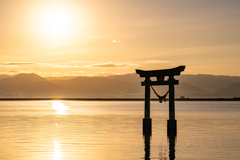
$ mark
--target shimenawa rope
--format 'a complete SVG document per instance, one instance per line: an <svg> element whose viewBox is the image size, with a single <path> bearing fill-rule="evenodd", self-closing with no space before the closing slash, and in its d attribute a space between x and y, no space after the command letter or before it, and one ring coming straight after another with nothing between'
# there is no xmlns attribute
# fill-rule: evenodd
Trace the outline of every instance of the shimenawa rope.
<svg viewBox="0 0 240 160"><path fill-rule="evenodd" d="M162 101L166 102L166 97L169 92L168 90L167 93L165 95L161 96L157 94L157 93L151 85L151 87L152 89L156 95L159 99L159 102L162 103Z"/></svg>

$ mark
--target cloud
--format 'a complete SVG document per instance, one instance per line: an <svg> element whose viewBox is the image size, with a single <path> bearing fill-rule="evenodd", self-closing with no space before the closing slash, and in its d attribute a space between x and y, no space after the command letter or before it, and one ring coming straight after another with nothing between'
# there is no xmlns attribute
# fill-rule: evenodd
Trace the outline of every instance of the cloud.
<svg viewBox="0 0 240 160"><path fill-rule="evenodd" d="M93 63L90 61L70 61L73 63Z"/></svg>
<svg viewBox="0 0 240 160"><path fill-rule="evenodd" d="M1 63L0 64L1 65L8 65L13 66L26 65L33 65L38 63L34 62L3 62Z"/></svg>
<svg viewBox="0 0 240 160"><path fill-rule="evenodd" d="M121 67L134 66L138 66L138 64L126 63L122 63L112 62L108 62L106 63L101 63L89 65L83 66L84 67L88 67L103 68L112 68Z"/></svg>
<svg viewBox="0 0 240 160"><path fill-rule="evenodd" d="M41 71L27 70L8 70L10 71L0 72L0 75L15 75L23 73L29 73L27 74L32 73L39 75L43 77L48 76L58 76L61 74L57 72L49 72Z"/></svg>
<svg viewBox="0 0 240 160"><path fill-rule="evenodd" d="M97 73L87 74L86 74L82 76L95 77L108 77L106 76L117 75L115 73L109 72L95 72Z"/></svg>
<svg viewBox="0 0 240 160"><path fill-rule="evenodd" d="M74 71L72 72L79 73L85 73L85 71Z"/></svg>
<svg viewBox="0 0 240 160"><path fill-rule="evenodd" d="M45 66L53 68L78 68L82 67L87 68L93 68L91 67L98 68L111 68L122 67L133 66L137 66L137 64L127 63L110 62L104 63L95 63L94 65L93 62L87 62L93 64L84 65L79 65L63 64L44 63L28 62L2 62L0 65L5 66L14 67L18 67L22 65L38 65ZM74 63L80 63L85 61L74 61Z"/></svg>
<svg viewBox="0 0 240 160"><path fill-rule="evenodd" d="M157 64L155 63L162 64L164 63L164 64L168 63L172 63L170 61L162 60L147 60L149 61L145 61L145 63L153 63Z"/></svg>
<svg viewBox="0 0 240 160"><path fill-rule="evenodd" d="M112 43L121 43L121 41L119 41L115 39L115 40L112 41Z"/></svg>
<svg viewBox="0 0 240 160"><path fill-rule="evenodd" d="M139 64L125 63L112 62L109 62L105 63L98 63L86 65L77 65L61 64L45 64L53 68L81 68L79 67L88 68L113 68L120 67L135 66ZM83 71L79 71L77 72L81 72Z"/></svg>
<svg viewBox="0 0 240 160"><path fill-rule="evenodd" d="M27 73L37 73L35 71L31 70L10 70L4 73L9 74L14 74Z"/></svg>
<svg viewBox="0 0 240 160"><path fill-rule="evenodd" d="M15 73L19 73L19 71L13 70L9 70L8 73L13 73L14 74Z"/></svg>
<svg viewBox="0 0 240 160"><path fill-rule="evenodd" d="M108 63L103 64L105 63L101 64L93 64L92 67L103 68L110 68L108 67L112 68L117 67L123 67L127 65L123 64L120 64Z"/></svg>
<svg viewBox="0 0 240 160"><path fill-rule="evenodd" d="M57 68L77 68L82 66L76 65L61 65L49 64L50 67Z"/></svg>
<svg viewBox="0 0 240 160"><path fill-rule="evenodd" d="M59 75L61 73L57 72L53 72L50 74L55 74Z"/></svg>
<svg viewBox="0 0 240 160"><path fill-rule="evenodd" d="M44 63L28 62L3 62L1 63L0 64L0 65L5 66L18 67L22 65L37 65L46 66L54 68L76 68L81 66L76 65L60 64Z"/></svg>

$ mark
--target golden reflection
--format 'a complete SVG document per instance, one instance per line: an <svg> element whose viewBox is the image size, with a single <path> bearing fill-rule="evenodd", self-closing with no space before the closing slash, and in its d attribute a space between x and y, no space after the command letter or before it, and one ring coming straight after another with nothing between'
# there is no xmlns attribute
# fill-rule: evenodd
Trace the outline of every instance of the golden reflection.
<svg viewBox="0 0 240 160"><path fill-rule="evenodd" d="M61 145L58 141L54 141L54 148L55 146L53 157L54 155L54 160L61 160L62 156L62 152L60 152L60 149Z"/></svg>
<svg viewBox="0 0 240 160"><path fill-rule="evenodd" d="M53 101L52 104L52 108L56 110L57 112L57 114L61 115L66 114L66 111L68 108L66 105L59 101Z"/></svg>

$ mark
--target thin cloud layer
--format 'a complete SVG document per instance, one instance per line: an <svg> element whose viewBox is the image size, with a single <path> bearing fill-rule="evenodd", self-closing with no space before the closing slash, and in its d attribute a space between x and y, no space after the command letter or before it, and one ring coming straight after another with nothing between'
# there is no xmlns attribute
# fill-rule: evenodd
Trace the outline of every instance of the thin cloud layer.
<svg viewBox="0 0 240 160"><path fill-rule="evenodd" d="M170 61L162 60L147 60L149 61L145 61L145 63L154 63L159 64L157 63L161 64L165 63L163 64L168 63L172 63Z"/></svg>
<svg viewBox="0 0 240 160"><path fill-rule="evenodd" d="M78 68L82 66L76 65L59 65L53 64L49 64L50 67L55 68Z"/></svg>
<svg viewBox="0 0 240 160"><path fill-rule="evenodd" d="M83 66L84 67L89 67L104 68L112 68L121 67L134 66L138 66L138 64L128 63L121 63L113 62L109 62L107 63L101 63L89 65Z"/></svg>
<svg viewBox="0 0 240 160"><path fill-rule="evenodd" d="M1 63L0 64L1 65L6 65L7 66L8 65L13 66L26 65L34 65L39 63L33 62L3 62Z"/></svg>
<svg viewBox="0 0 240 160"><path fill-rule="evenodd" d="M115 40L112 41L112 43L121 43L121 41L115 39Z"/></svg>
<svg viewBox="0 0 240 160"><path fill-rule="evenodd" d="M31 62L0 62L1 71L0 74L4 74L13 75L23 73L34 73L43 76L43 77L48 76L67 76L65 75L72 76L100 76L98 75L105 76L117 74L121 74L130 73L128 72L124 72L118 70L125 69L128 69L134 71L133 67L140 66L140 65L135 63L123 62L109 62L101 63L86 61L69 61L65 63L53 63ZM107 72L102 71L101 69L107 70ZM118 69L117 73L115 68L116 69Z"/></svg>

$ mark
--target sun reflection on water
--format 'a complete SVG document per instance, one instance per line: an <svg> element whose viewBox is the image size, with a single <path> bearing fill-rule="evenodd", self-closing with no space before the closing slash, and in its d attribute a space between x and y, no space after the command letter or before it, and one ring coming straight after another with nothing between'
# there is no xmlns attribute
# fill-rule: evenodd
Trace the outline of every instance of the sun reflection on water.
<svg viewBox="0 0 240 160"><path fill-rule="evenodd" d="M60 152L61 145L58 141L54 141L54 148L55 146L53 157L54 155L54 160L61 160L62 156L62 152Z"/></svg>
<svg viewBox="0 0 240 160"><path fill-rule="evenodd" d="M53 101L52 104L52 108L56 110L57 112L57 114L61 115L66 114L66 111L68 108L66 105L59 101Z"/></svg>

